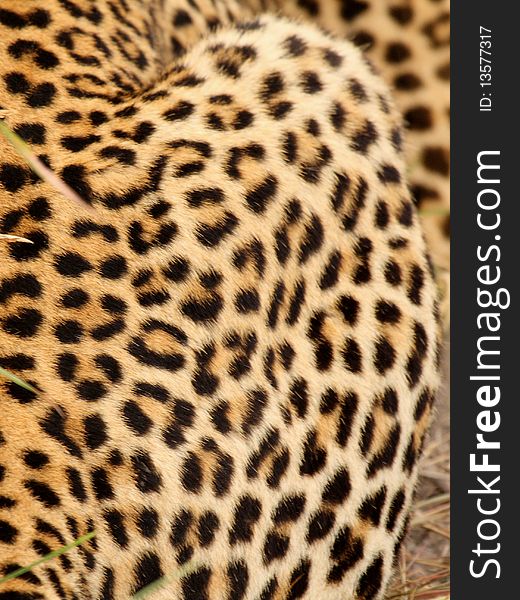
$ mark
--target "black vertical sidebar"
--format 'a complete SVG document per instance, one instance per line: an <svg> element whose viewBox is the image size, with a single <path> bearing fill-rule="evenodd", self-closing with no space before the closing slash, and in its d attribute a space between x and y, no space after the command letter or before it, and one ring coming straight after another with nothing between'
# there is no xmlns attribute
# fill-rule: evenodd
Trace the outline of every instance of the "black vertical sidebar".
<svg viewBox="0 0 520 600"><path fill-rule="evenodd" d="M452 61L451 82L452 104L451 152L452 182L451 326L452 520L452 600L512 600L520 597L518 554L520 535L520 309L519 301L520 255L520 125L520 104L518 79L520 52L519 6L514 2L453 0L452 5Z"/></svg>

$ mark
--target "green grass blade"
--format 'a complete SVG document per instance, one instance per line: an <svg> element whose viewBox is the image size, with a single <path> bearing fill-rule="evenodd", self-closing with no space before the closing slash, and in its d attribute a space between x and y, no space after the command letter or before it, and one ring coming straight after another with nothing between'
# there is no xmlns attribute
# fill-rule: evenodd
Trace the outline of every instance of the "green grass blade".
<svg viewBox="0 0 520 600"><path fill-rule="evenodd" d="M39 393L33 386L26 382L22 379L4 368L0 367L0 375L6 378L25 389L34 393Z"/></svg>
<svg viewBox="0 0 520 600"><path fill-rule="evenodd" d="M418 211L420 216L448 216L450 213L450 209L447 207L433 207L429 208L419 209Z"/></svg>
<svg viewBox="0 0 520 600"><path fill-rule="evenodd" d="M164 576L154 581L143 588L133 595L130 600L143 600L148 597L154 592L176 579L181 578L195 570L195 566L186 565L185 567L179 569L179 570L172 574Z"/></svg>
<svg viewBox="0 0 520 600"><path fill-rule="evenodd" d="M0 117L0 133L13 147L22 158L26 161L29 166L40 178L48 183L67 198L79 204L84 208L93 211L93 207L84 200L41 161L32 151L22 138L9 129Z"/></svg>
<svg viewBox="0 0 520 600"><path fill-rule="evenodd" d="M27 566L18 569L1 578L0 579L0 585L5 583L26 573L29 572L41 564L49 561L65 553L70 550L79 546L87 541L91 540L95 536L95 532L89 532L71 543L49 553L43 557Z"/></svg>

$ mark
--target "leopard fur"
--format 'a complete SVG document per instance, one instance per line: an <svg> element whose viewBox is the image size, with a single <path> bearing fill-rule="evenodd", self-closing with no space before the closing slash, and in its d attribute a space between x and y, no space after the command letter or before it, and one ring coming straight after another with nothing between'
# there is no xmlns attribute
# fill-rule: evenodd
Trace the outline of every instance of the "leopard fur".
<svg viewBox="0 0 520 600"><path fill-rule="evenodd" d="M436 290L420 223L408 183L401 118L386 85L358 48L311 25L279 15L257 14L254 6L227 0L4 0L0 8L0 108L9 127L23 137L47 165L92 206L80 207L34 176L13 149L3 143L0 170L0 231L32 240L0 245L0 363L39 389L35 394L3 379L0 387L0 572L4 575L93 530L91 541L0 586L0 600L125 600L163 576L169 580L151 596L156 600L382 599L405 532L421 451L438 383L439 323Z"/></svg>

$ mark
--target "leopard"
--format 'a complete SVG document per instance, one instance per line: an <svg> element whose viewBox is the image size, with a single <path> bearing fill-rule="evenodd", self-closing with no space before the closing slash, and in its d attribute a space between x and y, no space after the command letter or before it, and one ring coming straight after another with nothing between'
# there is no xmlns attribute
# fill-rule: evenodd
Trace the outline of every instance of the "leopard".
<svg viewBox="0 0 520 600"><path fill-rule="evenodd" d="M390 88L367 53L317 19L283 13L280 7L230 0L3 0L0 6L0 108L2 120L63 183L58 189L34 173L14 146L0 143L0 232L14 239L0 243L0 366L27 382L0 379L0 578L0 600L127 600L144 596L160 600L382 600L407 529L422 452L439 383L441 320L435 273L409 179L405 125ZM332 2L300 2L304 9ZM18 577L7 576L37 562ZM69 547L50 561L48 553ZM68 188L83 200L74 203Z"/></svg>
<svg viewBox="0 0 520 600"><path fill-rule="evenodd" d="M280 11L297 19L310 19L319 26L358 45L370 58L390 87L397 106L403 116L406 133L405 154L412 197L419 210L419 215L433 261L441 298L442 317L447 330L449 322L450 248L450 13L449 0L388 0L384 1L356 0L250 0L257 9Z"/></svg>

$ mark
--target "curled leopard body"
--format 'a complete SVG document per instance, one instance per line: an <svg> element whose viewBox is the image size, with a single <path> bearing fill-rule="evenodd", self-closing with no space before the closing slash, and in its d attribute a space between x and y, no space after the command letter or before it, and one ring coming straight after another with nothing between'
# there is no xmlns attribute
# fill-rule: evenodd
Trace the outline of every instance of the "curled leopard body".
<svg viewBox="0 0 520 600"><path fill-rule="evenodd" d="M37 394L4 379L0 385L0 572L3 576L90 532L96 537L60 557L0 586L0 600L126 600L156 580L167 578L151 597L158 600L382 599L405 531L422 447L438 382L439 339L436 291L420 224L408 182L401 117L385 84L360 49L309 24L228 0L4 0L0 7L0 109L7 125L30 144L36 154L91 206L80 207L36 177L8 144L0 144L0 232L32 240L0 245L0 364L37 388Z"/></svg>

